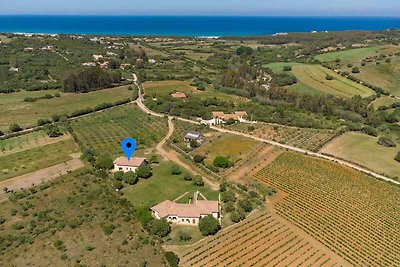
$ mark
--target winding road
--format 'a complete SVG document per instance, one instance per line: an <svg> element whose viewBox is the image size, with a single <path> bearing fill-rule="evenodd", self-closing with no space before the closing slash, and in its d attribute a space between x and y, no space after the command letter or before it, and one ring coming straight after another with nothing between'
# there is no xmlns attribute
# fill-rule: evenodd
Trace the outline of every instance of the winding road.
<svg viewBox="0 0 400 267"><path fill-rule="evenodd" d="M400 182L387 177L362 167L344 160L331 156L326 155L308 150L292 146L283 144L270 140L257 137L247 134L214 126L211 126L211 129L224 133L228 133L237 135L249 138L272 145L278 147L288 150L309 155L331 161L342 165L356 170L379 179L398 185L400 185ZM148 109L143 102L142 88L139 84L136 74L133 74L134 78L134 82L138 89L139 96L135 102L137 103L138 107L148 114L159 117L164 117L165 115L157 113ZM196 121L173 116L169 116L169 121L175 119L186 122L199 125L201 122Z"/></svg>

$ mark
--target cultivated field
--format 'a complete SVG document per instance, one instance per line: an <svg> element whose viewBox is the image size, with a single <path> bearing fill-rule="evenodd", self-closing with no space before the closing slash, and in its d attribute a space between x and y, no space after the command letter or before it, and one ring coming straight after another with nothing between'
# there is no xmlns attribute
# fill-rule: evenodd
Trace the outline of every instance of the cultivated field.
<svg viewBox="0 0 400 267"><path fill-rule="evenodd" d="M78 147L71 138L67 140L62 140L58 142L38 147L4 156L0 156L0 181L8 179L17 176L35 171L61 163L72 159L71 154L79 152Z"/></svg>
<svg viewBox="0 0 400 267"><path fill-rule="evenodd" d="M91 108L102 103L113 103L119 100L133 97L133 91L129 91L127 86L113 88L95 91L82 94L72 94L74 93L63 94L56 90L36 91L23 91L7 94L2 94L0 100L0 114L5 114L0 121L0 130L6 131L11 123L17 123L22 127L35 126L39 118L50 119L52 114L69 114L75 111L90 107ZM56 93L60 93L61 97L39 100L35 102L23 102L24 98L29 97L40 97L46 94L54 95Z"/></svg>
<svg viewBox="0 0 400 267"><path fill-rule="evenodd" d="M336 136L336 131L332 130L316 129L304 128L290 127L282 125L278 125L265 123L259 123L251 125L256 129L253 131L248 131L248 125L244 124L235 124L233 127L234 130L240 131L248 134L249 133L254 136L293 146L302 148L313 151L318 151L322 146L328 142L334 137Z"/></svg>
<svg viewBox="0 0 400 267"><path fill-rule="evenodd" d="M202 241L195 245L180 249L179 253L182 266L301 266L336 266L345 264L341 259L328 250L314 242L297 231L288 223L276 216L264 211L262 212L258 211L246 220Z"/></svg>
<svg viewBox="0 0 400 267"><path fill-rule="evenodd" d="M339 75L333 71L323 67L319 65L303 65L299 66L294 66L292 72L298 79L302 83L308 86L324 93L342 97L351 97L355 95L359 95L363 97L372 95L374 91L360 84L351 81ZM327 80L325 76L329 75L333 77L333 80Z"/></svg>
<svg viewBox="0 0 400 267"><path fill-rule="evenodd" d="M190 82L182 81L177 81L171 80L171 81L149 82L147 82L143 83L144 92L147 96L155 98L158 96L165 96L177 91L186 93L188 94L193 93L197 91L194 87L190 86Z"/></svg>
<svg viewBox="0 0 400 267"><path fill-rule="evenodd" d="M379 50L381 50L385 48L384 46L373 46L371 47L359 48L342 51L327 53L316 56L315 58L320 61L323 62L336 61L334 60L339 59L342 61L360 61L365 58L369 56L373 56L379 52Z"/></svg>
<svg viewBox="0 0 400 267"><path fill-rule="evenodd" d="M388 96L384 96L377 99L371 103L374 107L376 109L377 109L382 106L384 106L388 107L395 103L400 103L400 99L393 98Z"/></svg>
<svg viewBox="0 0 400 267"><path fill-rule="evenodd" d="M326 145L321 150L321 152L335 156L366 167L376 172L385 174L394 177L400 177L400 163L394 159L400 149L400 145L395 148L390 148L377 144L378 138L373 137L365 134L350 132L342 135Z"/></svg>
<svg viewBox="0 0 400 267"><path fill-rule="evenodd" d="M166 135L167 129L167 123L166 119L151 116L142 112L136 105L133 104L128 106L118 107L82 118L71 123L73 130L82 147L90 149L94 151L98 154L104 154L114 157L118 155L123 155L119 142L128 137L134 137L138 145L138 149L150 147L158 143Z"/></svg>
<svg viewBox="0 0 400 267"><path fill-rule="evenodd" d="M255 178L277 189L287 197L276 205L277 213L300 228L332 250L354 266L400 266L400 261L398 247L400 240L400 225L398 221L400 217L400 189L384 182L377 180L351 169L333 163L303 155L292 153L285 153L280 156L271 164L255 175Z"/></svg>

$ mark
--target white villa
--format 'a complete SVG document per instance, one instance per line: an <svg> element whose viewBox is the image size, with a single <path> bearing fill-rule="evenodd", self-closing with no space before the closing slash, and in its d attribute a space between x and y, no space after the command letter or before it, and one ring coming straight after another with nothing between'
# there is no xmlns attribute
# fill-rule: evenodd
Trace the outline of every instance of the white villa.
<svg viewBox="0 0 400 267"><path fill-rule="evenodd" d="M204 140L204 135L202 133L194 131L190 131L185 135L184 140L186 142L196 141L198 144L202 144Z"/></svg>
<svg viewBox="0 0 400 267"><path fill-rule="evenodd" d="M148 163L146 159L146 158L137 157L133 157L129 160L125 157L118 157L114 162L114 171L120 171L127 172L131 171L135 172L138 167L142 166L146 166Z"/></svg>
<svg viewBox="0 0 400 267"><path fill-rule="evenodd" d="M168 200L166 200L151 208L152 213L153 217L157 219L161 219L165 218L167 221L178 224L191 225L198 225L200 218L210 215L217 219L221 218L220 217L220 209L218 201L201 200L197 200L192 204L184 204L178 203Z"/></svg>

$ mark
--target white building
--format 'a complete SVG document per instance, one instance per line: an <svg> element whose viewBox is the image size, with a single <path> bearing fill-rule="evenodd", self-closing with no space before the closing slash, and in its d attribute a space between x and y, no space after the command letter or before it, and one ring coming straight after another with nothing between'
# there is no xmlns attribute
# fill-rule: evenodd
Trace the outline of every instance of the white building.
<svg viewBox="0 0 400 267"><path fill-rule="evenodd" d="M147 162L146 158L137 157L133 157L129 160L125 157L118 157L114 162L114 171L120 171L127 172L131 171L135 172L138 167L143 166L147 166L148 162Z"/></svg>
<svg viewBox="0 0 400 267"><path fill-rule="evenodd" d="M191 225L198 225L200 218L211 215L216 219L220 219L219 201L200 200L196 200L193 204L184 204L178 203L168 200L167 200L151 208L152 213L153 217L157 219L161 219L165 218L167 221L178 224Z"/></svg>

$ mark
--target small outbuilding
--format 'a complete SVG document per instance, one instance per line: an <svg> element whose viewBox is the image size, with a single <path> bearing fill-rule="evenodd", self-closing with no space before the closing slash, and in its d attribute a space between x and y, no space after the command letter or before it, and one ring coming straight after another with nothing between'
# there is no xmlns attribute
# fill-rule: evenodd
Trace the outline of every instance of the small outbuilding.
<svg viewBox="0 0 400 267"><path fill-rule="evenodd" d="M185 142L189 142L194 141L198 143L198 144L202 144L204 140L204 135L202 133L195 131L190 131L185 135L184 140Z"/></svg>
<svg viewBox="0 0 400 267"><path fill-rule="evenodd" d="M127 172L131 171L135 172L139 166L147 166L148 164L148 160L147 162L146 158L140 157L133 157L129 160L125 157L118 157L114 162L114 171L120 171Z"/></svg>
<svg viewBox="0 0 400 267"><path fill-rule="evenodd" d="M174 92L176 93L172 93L171 96L176 99L183 99L187 98L186 94L182 92Z"/></svg>

